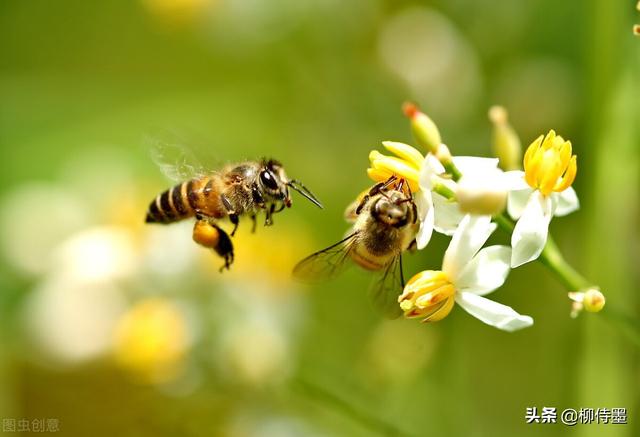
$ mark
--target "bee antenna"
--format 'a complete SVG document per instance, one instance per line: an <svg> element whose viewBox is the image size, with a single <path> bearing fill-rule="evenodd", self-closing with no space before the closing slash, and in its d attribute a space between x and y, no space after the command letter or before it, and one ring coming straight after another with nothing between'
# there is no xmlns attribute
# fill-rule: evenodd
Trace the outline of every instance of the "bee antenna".
<svg viewBox="0 0 640 437"><path fill-rule="evenodd" d="M294 179L287 182L286 181L286 185L294 190L310 201L317 206L322 209L323 207L319 200L315 196L310 190L303 185L300 181Z"/></svg>

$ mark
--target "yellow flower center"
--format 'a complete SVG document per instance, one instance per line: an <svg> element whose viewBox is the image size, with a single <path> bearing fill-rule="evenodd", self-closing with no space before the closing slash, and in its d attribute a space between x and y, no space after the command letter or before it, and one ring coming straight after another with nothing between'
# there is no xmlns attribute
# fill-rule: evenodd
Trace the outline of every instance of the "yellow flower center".
<svg viewBox="0 0 640 437"><path fill-rule="evenodd" d="M539 136L528 148L524 157L525 180L529 186L540 191L545 196L553 192L561 192L570 187L574 180L577 172L577 158L572 153L571 141L565 141L561 136L557 136L552 129L546 136Z"/></svg>
<svg viewBox="0 0 640 437"><path fill-rule="evenodd" d="M455 288L446 273L442 271L434 271L428 270L416 274L406 285L402 294L398 300L405 317L410 318L423 318L422 322L433 322L441 320L449 314L454 305Z"/></svg>
<svg viewBox="0 0 640 437"><path fill-rule="evenodd" d="M406 144L397 142L385 141L382 146L397 156L388 156L374 150L369 153L370 167L366 170L369 177L376 182L384 182L394 175L401 179L405 179L413 192L419 191L419 177L420 169L424 160L424 156L416 149Z"/></svg>

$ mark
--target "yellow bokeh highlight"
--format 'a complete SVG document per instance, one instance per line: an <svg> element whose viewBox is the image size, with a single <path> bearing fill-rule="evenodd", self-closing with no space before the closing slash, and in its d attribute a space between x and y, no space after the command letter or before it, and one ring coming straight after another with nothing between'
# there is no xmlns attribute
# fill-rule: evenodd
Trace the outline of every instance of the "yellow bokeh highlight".
<svg viewBox="0 0 640 437"><path fill-rule="evenodd" d="M186 321L182 312L170 301L159 298L151 298L142 301L133 306L119 321L116 329L114 341L114 358L120 366L131 373L135 378L144 383L161 383L171 381L181 374L184 359L189 348L189 337Z"/></svg>

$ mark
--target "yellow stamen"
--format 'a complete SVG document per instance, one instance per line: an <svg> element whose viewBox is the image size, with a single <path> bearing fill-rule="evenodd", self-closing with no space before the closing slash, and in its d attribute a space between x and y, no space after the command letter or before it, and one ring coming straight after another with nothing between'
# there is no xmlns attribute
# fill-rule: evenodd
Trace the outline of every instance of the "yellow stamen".
<svg viewBox="0 0 640 437"><path fill-rule="evenodd" d="M386 156L376 150L372 150L369 154L369 158L370 162L372 162L376 160L381 159L385 157Z"/></svg>
<svg viewBox="0 0 640 437"><path fill-rule="evenodd" d="M548 195L552 192L561 192L568 188L574 181L577 171L576 155L572 155L572 146L570 141L566 141L552 130L545 137L540 136L529 146L524 157L525 180L529 186L540 191L544 195Z"/></svg>
<svg viewBox="0 0 640 437"><path fill-rule="evenodd" d="M410 165L416 169L420 169L422 165L424 160L424 156L416 149L406 144L398 142L388 141L383 141L383 146L388 150L393 153L400 158L404 160Z"/></svg>
<svg viewBox="0 0 640 437"><path fill-rule="evenodd" d="M403 178L418 181L419 174L417 170L409 165L407 162L398 158L385 156L383 158L372 161L371 164L373 168L387 170Z"/></svg>
<svg viewBox="0 0 640 437"><path fill-rule="evenodd" d="M435 321L440 320L446 316L451 310L453 306L455 292L455 288L449 279L447 274L441 271L422 271L413 277L406 285L402 294L398 300L406 318L414 318L418 317L423 318L423 321Z"/></svg>
<svg viewBox="0 0 640 437"><path fill-rule="evenodd" d="M390 178L393 174L390 172L384 170L371 168L367 168L367 173L370 178L376 182L384 182Z"/></svg>
<svg viewBox="0 0 640 437"><path fill-rule="evenodd" d="M416 192L420 190L419 183L419 173L425 157L416 149L406 144L397 142L385 141L382 145L397 156L386 156L376 150L372 150L369 154L370 166L366 173L376 182L384 182L390 177L394 175L400 179L406 180L409 185L412 192Z"/></svg>
<svg viewBox="0 0 640 437"><path fill-rule="evenodd" d="M455 301L454 296L447 298L437 310L430 315L426 317L422 320L422 323L432 322L436 322L441 320L449 314L453 308Z"/></svg>
<svg viewBox="0 0 640 437"><path fill-rule="evenodd" d="M382 158L372 160L370 164L372 172L368 171L369 176L374 175L373 179L378 182L386 181L392 174L400 178L405 179L409 184L412 191L415 192L419 190L419 172L405 161L398 158L386 156L382 155ZM378 178L378 176L387 176L383 178Z"/></svg>

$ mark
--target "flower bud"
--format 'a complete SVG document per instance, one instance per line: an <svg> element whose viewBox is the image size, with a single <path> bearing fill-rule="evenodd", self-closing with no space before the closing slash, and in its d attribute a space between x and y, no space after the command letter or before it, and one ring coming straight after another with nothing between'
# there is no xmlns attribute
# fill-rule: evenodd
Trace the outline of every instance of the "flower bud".
<svg viewBox="0 0 640 437"><path fill-rule="evenodd" d="M605 298L602 292L596 289L590 289L585 292L583 300L583 305L585 310L589 312L598 312L602 310L605 305Z"/></svg>
<svg viewBox="0 0 640 437"><path fill-rule="evenodd" d="M507 191L503 183L502 178L503 174L497 169L490 172L483 172L481 176L472 174L463 175L456 185L456 197L460 210L464 213L493 216L502 212L506 206L507 196Z"/></svg>
<svg viewBox="0 0 640 437"><path fill-rule="evenodd" d="M571 317L575 319L582 310L595 313L601 311L605 305L606 300L602 292L596 288L591 288L584 291L572 292L568 293L569 298L573 301L572 306Z"/></svg>
<svg viewBox="0 0 640 437"><path fill-rule="evenodd" d="M419 110L417 106L411 103L405 103L403 106L403 110L406 116L410 119L412 132L418 144L429 152L435 154L439 145L441 144L441 136L435 123L425 114Z"/></svg>
<svg viewBox="0 0 640 437"><path fill-rule="evenodd" d="M508 122L508 115L506 109L500 106L492 106L489 111L489 118L493 125L493 155L499 158L499 164L502 169L506 171L519 169L522 161L522 149L520 140L517 134L513 128Z"/></svg>
<svg viewBox="0 0 640 437"><path fill-rule="evenodd" d="M452 156L450 151L448 147L443 143L441 143L437 148L437 150L435 154L436 157L441 163L445 164L453 162L452 161Z"/></svg>

